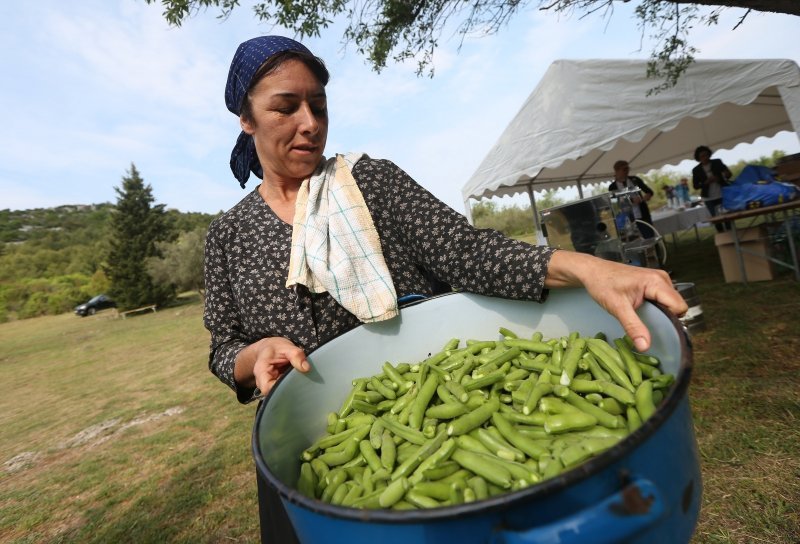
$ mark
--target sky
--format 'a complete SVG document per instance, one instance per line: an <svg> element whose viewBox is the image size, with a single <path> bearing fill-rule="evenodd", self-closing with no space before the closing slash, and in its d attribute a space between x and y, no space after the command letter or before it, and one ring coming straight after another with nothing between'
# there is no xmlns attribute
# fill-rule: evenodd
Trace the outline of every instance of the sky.
<svg viewBox="0 0 800 544"><path fill-rule="evenodd" d="M244 192L228 168L229 155L239 131L238 119L224 107L224 87L231 59L238 44L257 35L293 33L258 21L251 10L253 2L243 1L227 20L218 20L216 9L202 10L178 28L166 24L159 3L148 5L142 0L0 2L0 104L0 209L19 210L117 201L117 189L133 163L152 190L156 203L185 212L216 213L230 208L257 185L252 177ZM458 211L464 212L461 189L555 59L608 58L648 58L651 44L642 40L629 4L623 4L610 16L565 17L524 8L496 35L462 40L446 31L434 56L435 77L416 77L416 63L391 64L378 75L352 45L342 45L343 24L336 24L304 43L325 61L333 77L327 88L330 125L326 154L356 151L395 162L432 193ZM752 12L741 27L732 31L744 10L724 10L718 26L697 28L691 36L698 58L787 58L800 63L800 17ZM797 134L786 132L714 154L728 164L771 154L773 150L800 153ZM694 162L688 160L672 169L689 171Z"/></svg>

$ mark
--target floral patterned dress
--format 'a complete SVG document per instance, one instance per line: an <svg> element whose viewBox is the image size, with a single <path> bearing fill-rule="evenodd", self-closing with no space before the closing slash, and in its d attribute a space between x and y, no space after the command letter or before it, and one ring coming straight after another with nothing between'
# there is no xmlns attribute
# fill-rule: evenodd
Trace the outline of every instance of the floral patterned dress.
<svg viewBox="0 0 800 544"><path fill-rule="evenodd" d="M359 325L359 321L326 293L314 294L285 288L293 227L277 217L255 190L210 225L205 248L205 273L206 293L204 322L211 335L209 367L216 376L235 391L240 402L249 402L257 397L257 391L239 386L234 381L234 363L239 352L248 345L265 337L286 337L309 353L329 340ZM392 162L364 157L354 166L353 173L372 216L398 297L410 294L432 294L431 275L457 290L512 299L542 300L545 293L544 280L552 249L512 240L493 230L473 228L464 217L437 199Z"/></svg>

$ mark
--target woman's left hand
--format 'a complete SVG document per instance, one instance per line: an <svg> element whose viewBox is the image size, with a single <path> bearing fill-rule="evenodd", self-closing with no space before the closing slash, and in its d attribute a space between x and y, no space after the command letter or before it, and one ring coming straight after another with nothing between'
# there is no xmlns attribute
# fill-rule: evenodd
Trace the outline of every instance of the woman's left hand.
<svg viewBox="0 0 800 544"><path fill-rule="evenodd" d="M545 287L566 287L583 285L593 299L618 320L628 336L632 339L637 350L642 351L649 349L652 335L636 313L636 309L646 300L657 302L663 305L671 312L679 316L684 314L688 309L686 302L673 286L668 274L661 270L632 266L598 258L587 254L561 250L554 253L549 264Z"/></svg>

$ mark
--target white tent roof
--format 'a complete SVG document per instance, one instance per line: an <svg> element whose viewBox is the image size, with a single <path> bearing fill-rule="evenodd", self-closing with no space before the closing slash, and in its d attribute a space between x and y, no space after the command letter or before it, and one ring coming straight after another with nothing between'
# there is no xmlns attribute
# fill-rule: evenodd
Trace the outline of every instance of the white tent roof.
<svg viewBox="0 0 800 544"><path fill-rule="evenodd" d="M708 145L712 150L727 148L786 130L797 132L800 128L800 67L792 60L697 60L681 77L674 88L647 97L647 92L661 81L646 78L646 61L637 60L559 60L554 62L462 190L465 203L471 198L508 195L611 179L615 160L628 160L633 172L644 172L693 157L697 145Z"/></svg>

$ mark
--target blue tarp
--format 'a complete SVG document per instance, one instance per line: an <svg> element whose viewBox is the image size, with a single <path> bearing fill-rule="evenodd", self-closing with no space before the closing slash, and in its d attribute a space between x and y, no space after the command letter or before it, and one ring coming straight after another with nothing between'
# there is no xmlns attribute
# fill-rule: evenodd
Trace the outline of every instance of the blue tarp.
<svg viewBox="0 0 800 544"><path fill-rule="evenodd" d="M734 211L773 205L789 201L799 197L798 188L791 184L779 182L774 176L770 168L756 165L747 165L735 179L732 184L722 189L723 206L726 211Z"/></svg>

